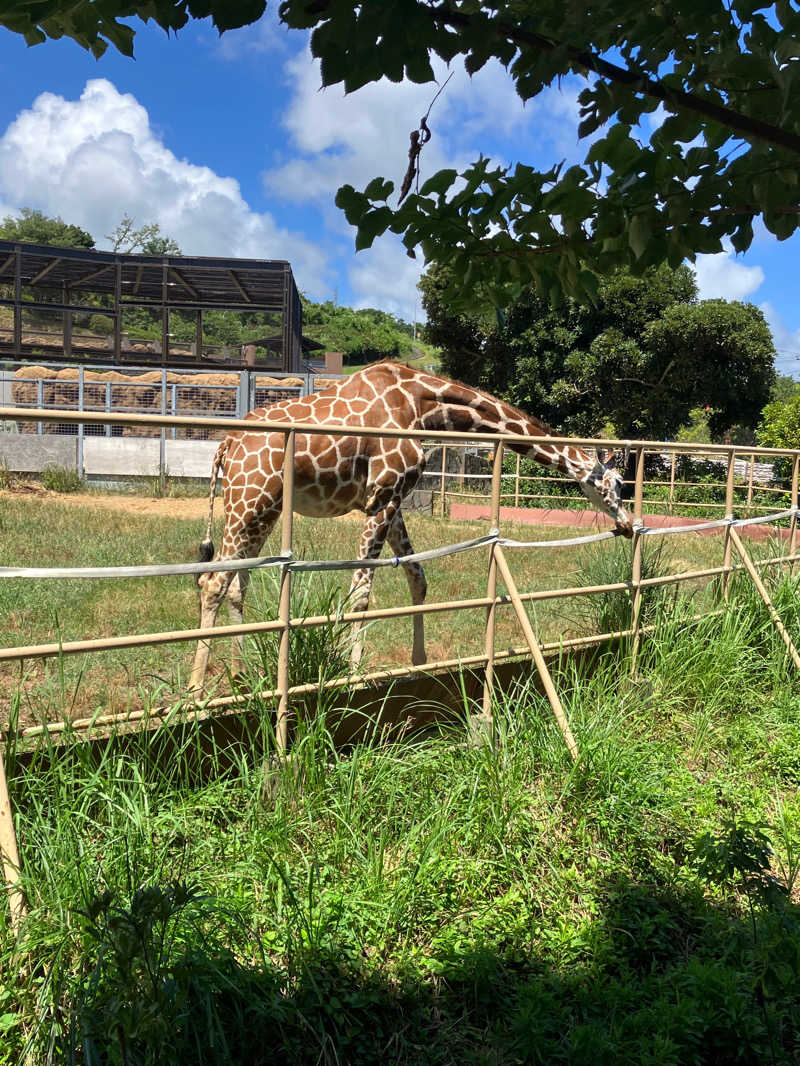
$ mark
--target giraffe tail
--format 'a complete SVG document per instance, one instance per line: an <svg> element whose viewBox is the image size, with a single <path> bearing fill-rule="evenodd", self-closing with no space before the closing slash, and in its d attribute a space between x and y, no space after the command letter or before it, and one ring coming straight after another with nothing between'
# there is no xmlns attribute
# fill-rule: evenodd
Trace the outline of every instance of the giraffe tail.
<svg viewBox="0 0 800 1066"><path fill-rule="evenodd" d="M218 474L227 453L229 443L226 438L220 445L215 454L211 471L209 497L209 508L205 536L199 547L197 562L207 562L212 560L214 555L214 547L212 539L212 528L215 496ZM196 579L198 584L201 575L197 575Z"/></svg>

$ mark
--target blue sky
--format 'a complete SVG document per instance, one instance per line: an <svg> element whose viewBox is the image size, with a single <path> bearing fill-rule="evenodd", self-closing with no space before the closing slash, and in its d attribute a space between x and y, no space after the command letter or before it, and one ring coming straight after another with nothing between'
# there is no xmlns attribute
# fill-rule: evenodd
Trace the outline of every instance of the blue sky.
<svg viewBox="0 0 800 1066"><path fill-rule="evenodd" d="M141 224L155 221L190 254L227 254L291 260L299 286L313 298L383 309L413 319L420 263L409 260L396 237L382 238L369 252L354 253L352 231L333 203L336 187L347 181L360 188L378 174L400 183L407 161L408 136L429 104L436 87L382 82L346 98L340 88L320 91L319 70L308 52L305 35L283 30L269 12L258 25L218 37L209 23L192 23L175 38L137 22L135 61L111 50L98 62L71 41L53 41L29 50L19 36L0 30L0 216L30 205L88 228L99 246L125 213ZM423 178L443 166L464 166L482 151L503 164L522 160L543 167L563 158L581 159L576 135L578 79L567 79L523 108L503 68L490 64L471 81L459 68L432 111L433 138L423 153ZM750 300L763 308L774 331L780 371L800 376L800 306L794 290L800 247L797 238L780 244L762 229L746 256L705 256L697 263L701 295Z"/></svg>

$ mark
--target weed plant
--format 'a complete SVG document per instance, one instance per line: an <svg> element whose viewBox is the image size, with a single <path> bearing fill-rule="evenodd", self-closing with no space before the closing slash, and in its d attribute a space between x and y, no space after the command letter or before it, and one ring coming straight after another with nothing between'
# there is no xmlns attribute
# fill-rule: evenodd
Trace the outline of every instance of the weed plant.
<svg viewBox="0 0 800 1066"><path fill-rule="evenodd" d="M49 491L63 493L75 493L83 491L85 484L77 471L60 465L45 465L40 472L39 479L43 487Z"/></svg>
<svg viewBox="0 0 800 1066"><path fill-rule="evenodd" d="M766 623L763 605L739 581L718 614L691 623L692 603L655 603L649 616L654 632L643 639L637 678L619 647L587 668L566 660L555 676L581 752L574 764L532 679L523 679L495 697L496 740L470 744L454 729L388 745L358 744L337 752L323 718L303 730L290 762L273 767L269 800L262 799L262 753L270 743L265 715L244 739L186 724L180 733L131 734L102 749L73 743L35 753L26 761L9 743L6 758L24 863L23 882L30 910L17 942L6 936L0 948L0 1063L18 1063L29 1047L32 1062L134 1064L377 1063L645 1063L650 1064L795 1063L800 1055L800 912L797 899L800 870L800 689ZM770 578L772 593L797 637L796 580Z"/></svg>

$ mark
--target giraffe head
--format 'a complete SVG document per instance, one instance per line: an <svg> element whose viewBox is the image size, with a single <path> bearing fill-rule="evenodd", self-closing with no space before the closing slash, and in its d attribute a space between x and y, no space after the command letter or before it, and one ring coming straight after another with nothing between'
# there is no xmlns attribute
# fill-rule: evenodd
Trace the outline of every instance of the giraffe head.
<svg viewBox="0 0 800 1066"><path fill-rule="evenodd" d="M598 459L593 467L579 482L582 492L597 509L609 515L614 520L617 531L629 538L633 537L633 523L622 503L623 476L616 469L619 453L612 453L604 463Z"/></svg>

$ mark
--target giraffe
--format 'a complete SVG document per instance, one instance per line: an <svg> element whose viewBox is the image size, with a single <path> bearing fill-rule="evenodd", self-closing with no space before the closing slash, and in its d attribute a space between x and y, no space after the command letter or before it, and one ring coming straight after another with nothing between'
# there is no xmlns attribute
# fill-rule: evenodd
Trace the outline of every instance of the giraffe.
<svg viewBox="0 0 800 1066"><path fill-rule="evenodd" d="M631 538L634 528L621 500L622 477L614 468L614 455L604 464L574 445L537 444L536 439L551 432L546 425L485 392L390 360L373 364L318 393L249 412L247 419L293 423L341 423L349 426L516 434L532 438L531 444L509 443L509 448L572 477L595 508L612 516L619 532ZM418 440L297 433L295 444L294 511L312 517L336 517L357 509L366 514L358 551L358 560L377 559L386 541L398 558L414 552L401 512L403 498L415 487L426 465L423 450ZM225 525L218 560L256 557L282 510L284 433L255 430L230 432L215 453L211 474L208 523L198 557L203 562L213 559L212 527L216 482L221 469ZM198 579L201 604L200 628L213 628L220 605L226 597L232 621L241 623L249 571L204 573ZM374 570L366 568L353 571L349 602L353 611L367 610ZM424 603L427 587L424 572L418 562L403 563L413 605ZM190 680L191 692L202 693L209 654L209 641L199 641ZM412 662L418 665L426 662L423 615L413 618ZM242 670L243 637L233 641L232 672ZM351 651L352 665L358 667L364 641L357 628Z"/></svg>

